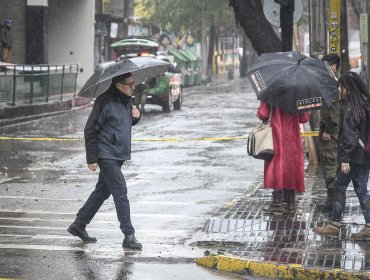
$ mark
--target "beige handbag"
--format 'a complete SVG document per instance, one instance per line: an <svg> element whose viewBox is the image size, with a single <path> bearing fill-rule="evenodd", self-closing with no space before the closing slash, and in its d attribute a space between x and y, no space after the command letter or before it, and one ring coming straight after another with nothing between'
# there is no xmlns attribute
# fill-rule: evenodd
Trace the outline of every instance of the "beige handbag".
<svg viewBox="0 0 370 280"><path fill-rule="evenodd" d="M274 154L274 149L272 131L271 124L272 112L272 108L271 106L269 118L267 123L260 124L256 127L252 129L252 130L249 134L247 144L247 151L249 155L257 159L267 160L271 160Z"/></svg>

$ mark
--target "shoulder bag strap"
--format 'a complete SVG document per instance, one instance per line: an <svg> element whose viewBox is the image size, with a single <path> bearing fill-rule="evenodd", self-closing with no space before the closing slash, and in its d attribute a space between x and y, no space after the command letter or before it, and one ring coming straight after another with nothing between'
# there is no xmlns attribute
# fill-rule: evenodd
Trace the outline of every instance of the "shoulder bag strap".
<svg viewBox="0 0 370 280"><path fill-rule="evenodd" d="M271 106L269 115L268 124L271 125L272 117L273 106Z"/></svg>

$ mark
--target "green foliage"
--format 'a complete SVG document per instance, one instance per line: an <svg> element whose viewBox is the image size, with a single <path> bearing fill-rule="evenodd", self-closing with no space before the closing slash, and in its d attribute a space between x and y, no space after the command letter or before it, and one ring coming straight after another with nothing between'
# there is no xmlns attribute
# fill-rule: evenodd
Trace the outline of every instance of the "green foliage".
<svg viewBox="0 0 370 280"><path fill-rule="evenodd" d="M195 37L200 36L202 25L202 14L204 19L204 27L208 29L213 22L217 26L222 26L226 29L229 29L235 26L235 19L233 11L229 6L229 0L143 0L143 3L146 9L147 15L143 18L144 22L157 25L164 31L173 32L181 36L186 30L190 30Z"/></svg>

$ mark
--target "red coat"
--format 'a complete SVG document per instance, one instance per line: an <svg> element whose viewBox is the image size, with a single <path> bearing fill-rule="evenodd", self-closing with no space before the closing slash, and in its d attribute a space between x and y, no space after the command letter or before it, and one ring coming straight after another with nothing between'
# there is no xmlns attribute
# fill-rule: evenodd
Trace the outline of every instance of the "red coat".
<svg viewBox="0 0 370 280"><path fill-rule="evenodd" d="M302 140L300 132L300 123L304 123L308 121L311 115L307 112L293 115L284 111L277 107L274 107L273 110L271 123L272 127L274 146L274 155L272 161L265 161L264 170L264 187L274 189L285 189L294 190L300 192L304 192L304 157L302 145ZM266 102L261 102L259 109L258 107L257 116L262 120L268 120L270 109Z"/></svg>

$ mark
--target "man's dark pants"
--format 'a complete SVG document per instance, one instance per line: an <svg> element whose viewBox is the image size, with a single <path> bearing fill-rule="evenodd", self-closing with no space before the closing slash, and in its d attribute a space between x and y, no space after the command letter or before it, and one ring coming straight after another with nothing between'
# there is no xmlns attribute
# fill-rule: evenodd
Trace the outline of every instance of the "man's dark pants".
<svg viewBox="0 0 370 280"><path fill-rule="evenodd" d="M82 227L84 227L89 224L106 199L112 194L115 205L118 218L122 232L126 235L134 234L135 231L131 223L130 214L130 206L127 194L127 186L121 168L123 161L108 159L98 159L98 165L100 169L99 178L94 191L93 191L84 205L77 214L76 223Z"/></svg>

